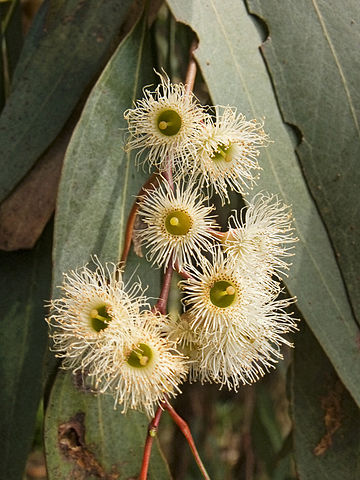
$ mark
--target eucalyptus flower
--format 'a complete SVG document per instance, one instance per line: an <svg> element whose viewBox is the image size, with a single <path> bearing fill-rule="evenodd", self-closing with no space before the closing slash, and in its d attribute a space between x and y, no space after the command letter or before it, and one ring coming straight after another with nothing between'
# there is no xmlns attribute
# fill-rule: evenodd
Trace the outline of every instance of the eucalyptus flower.
<svg viewBox="0 0 360 480"><path fill-rule="evenodd" d="M193 376L195 380L220 384L236 391L239 386L256 382L271 369L275 368L279 360L283 359L280 349L281 345L294 346L284 335L297 329L296 322L291 313L287 313L287 308L294 302L295 298L279 299L269 297L267 302L257 305L249 316L241 322L234 321L228 329L220 334L216 332L207 335L207 341L202 348L197 350L196 368L193 367Z"/></svg>
<svg viewBox="0 0 360 480"><path fill-rule="evenodd" d="M136 231L136 236L141 246L145 246L148 252L147 257L150 262L166 268L170 262L173 267L176 263L181 270L184 263L190 263L192 258L201 258L202 251L207 250L213 245L213 237L210 230L217 227L211 214L215 207L206 205L205 200L197 188L192 184L185 186L185 183L175 182L173 190L168 182L164 180L156 190L148 190L140 200L138 214L145 227Z"/></svg>
<svg viewBox="0 0 360 480"><path fill-rule="evenodd" d="M181 287L184 292L183 302L194 319L192 325L194 329L203 332L204 336L216 332L221 335L228 330L235 322L246 325L247 319L251 316L255 306L262 303L268 298L269 292L263 285L259 284L255 277L242 275L233 263L228 260L221 250L217 247L210 260L204 257L198 267L187 265L186 270L191 273L189 278L180 282ZM277 288L274 283L273 289Z"/></svg>
<svg viewBox="0 0 360 480"><path fill-rule="evenodd" d="M155 406L180 392L179 384L185 380L188 369L185 356L176 349L176 343L163 336L164 325L169 321L165 316L156 315L150 312L143 312L136 323L130 329L125 341L108 356L105 366L106 376L102 383L101 391L112 394L115 398L115 403L123 406L123 414L129 409L135 409L145 411L148 415L153 416Z"/></svg>
<svg viewBox="0 0 360 480"><path fill-rule="evenodd" d="M292 224L292 215L291 208L280 201L277 195L258 193L247 205L242 211L233 215L229 219L229 230L223 243L225 251L230 259L234 261L242 271L251 272L258 277L262 274L269 277L274 273L279 277L289 268L289 264L284 259L293 255L293 244L297 241Z"/></svg>
<svg viewBox="0 0 360 480"><path fill-rule="evenodd" d="M126 111L124 116L128 123L130 138L127 144L127 150L138 149L137 158L146 152L146 160L149 164L163 170L167 168L167 162L184 164L188 162L189 157L194 157L201 142L204 129L204 123L208 115L198 103L192 93L186 91L184 84L172 84L167 76L159 74L160 83L153 92L144 88L144 98L135 102L134 108Z"/></svg>
<svg viewBox="0 0 360 480"><path fill-rule="evenodd" d="M149 306L140 283L135 283L131 286L125 284L122 279L122 272L114 264L108 263L103 267L95 256L94 261L96 268L94 272L86 265L65 275L61 288L63 296L50 302L50 315L46 320L50 328L50 336L53 340L52 350L56 352L56 356L63 359L62 367L76 371L86 371L93 379L94 383L98 383L104 373L101 364L106 351L125 341L128 328L135 322L140 313L141 308Z"/></svg>
<svg viewBox="0 0 360 480"><path fill-rule="evenodd" d="M269 140L268 135L264 132L262 123L255 120L248 121L242 113L237 114L236 109L228 106L224 107L216 106L216 120L208 119L205 125L203 134L204 140L198 152L193 168L194 173L198 178L200 189L204 186L216 192L220 197L223 203L229 199L228 189L244 194L255 184L260 168L258 161L259 148L268 144Z"/></svg>

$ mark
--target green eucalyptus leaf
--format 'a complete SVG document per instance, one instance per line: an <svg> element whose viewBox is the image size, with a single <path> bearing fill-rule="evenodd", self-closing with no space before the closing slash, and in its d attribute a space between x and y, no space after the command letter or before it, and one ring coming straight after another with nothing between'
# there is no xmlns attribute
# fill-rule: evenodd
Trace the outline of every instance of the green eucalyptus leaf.
<svg viewBox="0 0 360 480"><path fill-rule="evenodd" d="M51 242L52 228L48 226L32 251L0 252L0 299L1 316L0 357L0 400L2 411L0 418L0 450L1 454L0 471L0 478L8 480L17 480L22 477L28 452L31 447L34 436L37 409L42 396L43 386L42 377L43 361L47 346L47 328L44 318L45 314L44 299L49 298L51 287Z"/></svg>
<svg viewBox="0 0 360 480"><path fill-rule="evenodd" d="M13 0L10 4L10 17L4 33L6 46L4 54L6 54L6 59L7 57L9 79L11 79L22 50L23 40L22 13L21 3L20 0Z"/></svg>
<svg viewBox="0 0 360 480"><path fill-rule="evenodd" d="M293 5L289 2L248 0L252 12L260 16L266 22L270 35L262 48L274 85L282 114L286 121L297 126L301 131L301 142L297 151L308 185L315 200L335 250L337 259L356 315L360 313L360 296L358 267L360 260L360 217L358 213L358 204L360 185L360 170L358 166L360 155L360 99L358 88L360 81L360 58L356 46L359 39L360 5L356 0L347 1L345 6L335 0L323 2L316 0L302 0Z"/></svg>
<svg viewBox="0 0 360 480"><path fill-rule="evenodd" d="M294 142L281 118L269 76L258 48L261 42L260 34L242 2L236 2L236 7L232 0L211 0L205 3L198 0L167 0L176 19L189 25L198 34L199 46L195 55L213 101L218 104L235 106L249 118L265 119L265 130L275 142L262 152L260 163L263 169L257 190L267 190L272 193L278 193L285 202L293 206L295 225L299 239L289 276L285 281L291 293L297 296L299 308L333 364L340 377L355 399L360 405L360 383L356 380L360 375L359 351L356 341L359 331L353 315L327 233L305 182L294 149Z"/></svg>
<svg viewBox="0 0 360 480"><path fill-rule="evenodd" d="M55 285L60 284L62 272L81 266L95 253L101 260L117 262L121 255L127 218L136 195L148 176L145 172L136 170L133 156L124 152L124 144L126 137L124 112L141 93L142 87L153 80L149 43L146 37L146 17L119 46L106 67L90 95L67 151L59 194L56 221L54 258L55 262ZM105 478L134 478L139 473L148 420L144 414L136 413L121 414L121 409L113 411L114 398L77 391L71 386L70 374L65 377L61 374L57 379L47 412L46 443L50 479L64 478L72 472L76 472L77 466L59 451L58 436L58 427L74 418L80 418L85 428L86 459L95 461L99 472L104 472ZM135 274L146 284L152 284L148 291L153 295L159 295L160 270L152 270L145 260L132 256L128 262L125 273L126 278L132 277L137 266L141 263ZM154 447L154 461L150 466L152 479L169 479L169 473L155 443ZM83 473L87 479L96 474L88 467Z"/></svg>
<svg viewBox="0 0 360 480"><path fill-rule="evenodd" d="M48 0L43 3L32 29L28 35L12 83L12 92L0 117L0 170L7 173L0 178L0 202L27 172L58 134L85 90L91 83L103 65L109 52L119 35L119 30L125 19L132 1L128 0L117 0L90 2Z"/></svg>
<svg viewBox="0 0 360 480"><path fill-rule="evenodd" d="M360 417L358 407L344 387L320 346L308 328L303 328L298 340L292 372L291 391L292 414L294 422L294 436L295 456L299 480L308 480L319 479L336 480L341 479L352 480L360 477Z"/></svg>
<svg viewBox="0 0 360 480"><path fill-rule="evenodd" d="M45 439L48 476L49 480L58 480L68 478L80 478L88 480L101 478L105 480L127 480L131 478L136 478L140 470L148 422L147 416L132 410L125 415L121 413L121 408L114 410L114 399L108 395L95 395L83 385L81 377L74 376L70 373L59 371L50 397L45 420ZM165 463L155 443L152 450L149 468L149 478L154 480L169 479L170 475Z"/></svg>
<svg viewBox="0 0 360 480"><path fill-rule="evenodd" d="M151 66L151 54L148 49L149 43L139 25L135 31L122 43L101 75L88 100L67 151L59 192L55 229L55 285L61 284L61 273L90 261L91 255L97 254L101 260L116 262L120 259L125 237L126 223L136 195L149 176L145 170L136 168L134 154L125 153L124 148L127 136L127 124L123 116L124 111L132 106L133 101L142 95L142 88L155 80ZM149 287L148 294L155 297L159 294L161 271L152 269L144 259L131 254L127 264L125 276L131 276L140 264L137 273Z"/></svg>

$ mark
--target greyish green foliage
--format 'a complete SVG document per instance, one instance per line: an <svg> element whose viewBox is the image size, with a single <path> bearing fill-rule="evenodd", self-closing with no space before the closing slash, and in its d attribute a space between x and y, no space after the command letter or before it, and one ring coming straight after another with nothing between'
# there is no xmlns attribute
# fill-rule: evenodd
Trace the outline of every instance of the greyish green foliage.
<svg viewBox="0 0 360 480"><path fill-rule="evenodd" d="M74 133L66 155L62 179L60 186L55 227L55 286L62 282L61 273L88 262L92 254L97 254L101 260L117 262L121 256L127 219L135 197L148 177L148 171L135 169L134 155L125 153L124 148L126 137L126 123L123 117L124 111L132 106L132 102L141 95L142 87L154 81L148 39L142 23L120 46L109 62L91 93ZM151 290L147 292L150 296L157 296L159 292L160 272L150 268L149 264L135 256L127 262L126 274L133 274L138 264L142 265L140 275L145 285L151 285Z"/></svg>
<svg viewBox="0 0 360 480"><path fill-rule="evenodd" d="M290 292L298 297L298 306L347 387L360 405L360 386L357 380L360 374L359 350L356 341L359 331L351 310L343 283L326 230L310 195L294 151L294 145L279 112L269 76L258 49L261 39L252 19L247 13L245 6L240 3L235 10L232 0L211 0L205 4L199 0L187 0L183 1L167 0L177 20L187 23L199 37L199 47L195 54L214 103L235 105L250 118L264 118L266 130L274 141L261 155L260 163L263 169L258 189L280 194L285 201L293 206L296 230L299 238L290 275L286 282Z"/></svg>
<svg viewBox="0 0 360 480"><path fill-rule="evenodd" d="M104 64L110 47L117 39L120 28L132 2L128 0L86 2L54 0L44 2L28 37L12 83L12 93L8 100L0 119L0 170L8 173L1 176L0 183L0 200L4 199L56 137L84 92Z"/></svg>
<svg viewBox="0 0 360 480"><path fill-rule="evenodd" d="M168 0L159 13L154 2L148 2L149 16L158 18L153 28L146 14L124 39L124 34L141 14L142 2L113 0L105 1L45 0L25 41L17 67L14 72L22 41L18 0L2 41L0 60L0 107L7 101L0 118L0 199L5 198L57 137L77 105L87 101L68 147L58 196L53 254L53 297L58 296L63 272L82 266L95 254L103 261L117 262L122 252L127 218L136 194L148 176L147 168L136 169L134 153L125 154L126 123L122 115L142 93L141 88L157 81L153 68L156 56L181 78L185 72L191 36L197 36L200 43L195 55L201 73L198 77L199 95L221 105L234 105L249 118L264 119L264 128L274 142L261 152L261 176L256 189L277 194L293 207L298 243L286 287L297 297L303 319L299 334L294 334L295 354L289 385L293 431L286 413L285 370L290 358L262 382L237 394L214 390L215 386L188 385L177 404L191 419L196 437L205 439L200 449L215 479L248 478L255 480L323 480L352 480L359 477L359 414L360 393L359 330L354 317L359 312L359 226L358 205L359 183L359 66L358 48L360 5L354 0L347 2L308 0L281 2L274 0ZM31 252L1 253L2 332L0 373L2 414L0 478L15 480L21 478L33 437L36 412L44 388L42 374L52 353L44 361L47 336L43 304L50 294L50 254L52 245L49 228ZM45 440L49 480L73 478L116 480L135 478L139 471L148 421L142 413L113 411L113 397L94 395L79 377L61 372L49 380L44 404L46 408ZM186 469L181 442L163 418L167 448L177 480L201 478L193 462ZM127 279L140 277L150 297L159 296L161 273L131 252L125 274ZM150 479L170 479L169 469L155 442L150 465ZM0 18L2 23L11 2L0 2ZM11 80L11 95L5 100L5 83ZM230 208L240 204L235 194Z"/></svg>
<svg viewBox="0 0 360 480"><path fill-rule="evenodd" d="M263 46L263 51L275 88L284 120L300 128L301 141L297 151L309 187L319 209L334 249L356 315L359 315L360 305L359 271L360 251L360 222L359 209L360 171L358 167L360 156L360 109L359 82L360 60L356 46L359 42L360 9L358 0L346 1L346 6L335 0L329 1L303 0L295 3L287 2L247 0L252 12L258 15L265 21L271 37Z"/></svg>
<svg viewBox="0 0 360 480"><path fill-rule="evenodd" d="M294 423L294 446L298 472L301 480L325 479L327 480L350 479L360 478L360 416L357 406L341 382L328 359L324 354L309 329L304 327L298 338L292 370L291 391L291 407Z"/></svg>
<svg viewBox="0 0 360 480"><path fill-rule="evenodd" d="M50 225L32 251L12 252L0 252L0 286L1 298L0 303L1 313L0 368L0 383L2 414L0 418L0 448L1 454L0 477L9 480L17 480L21 477L32 441L35 424L36 413L42 394L42 374L44 357L48 344L47 327L44 321L45 310L44 299L49 298L51 275L51 241L52 229Z"/></svg>
<svg viewBox="0 0 360 480"><path fill-rule="evenodd" d="M106 480L126 480L137 477L140 468L144 443L144 435L147 429L148 421L146 416L138 412L132 411L125 415L121 414L121 409L114 410L114 399L108 395L96 395L86 390L81 381L81 377L75 377L70 372L66 373L60 371L53 387L45 420L45 442L49 480L84 478L91 480L100 478ZM170 479L169 472L158 448L153 448L149 471L149 479L155 480Z"/></svg>
<svg viewBox="0 0 360 480"><path fill-rule="evenodd" d="M103 260L117 261L121 255L127 218L135 196L148 175L136 171L133 157L124 152L125 128L123 113L141 93L141 88L153 79L146 35L144 18L127 38L123 41L107 65L90 95L67 151L58 200L55 234L55 285L61 284L63 272L89 261L91 255L96 253ZM114 412L114 400L110 398L95 397L90 394L85 398L72 388L69 379L64 383L63 376L56 380L55 389L61 390L62 395L54 395L47 410L48 425L46 439L46 448L51 456L48 464L50 479L62 478L77 466L74 460L71 466L54 444L54 435L59 421L57 412L61 412L63 419L74 417L79 410L85 415L86 429L85 441L101 467L110 475L113 464L121 479L136 475L140 469L143 445L145 440L147 419L144 415L135 413L124 416L118 411ZM151 285L151 295L157 295L160 282L160 271L153 271L144 261L135 276L139 274L145 285ZM165 479L170 476L157 450L155 455L157 459L152 468L154 479ZM126 274L132 276L140 259L134 258L127 263ZM72 407L67 406L67 414L63 414L64 394ZM92 469L83 469L83 475L90 475Z"/></svg>

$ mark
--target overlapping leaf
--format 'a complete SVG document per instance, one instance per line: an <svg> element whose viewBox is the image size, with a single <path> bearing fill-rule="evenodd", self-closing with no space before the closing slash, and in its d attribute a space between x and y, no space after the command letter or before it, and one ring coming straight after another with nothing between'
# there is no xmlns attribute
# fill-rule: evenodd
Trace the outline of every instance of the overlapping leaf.
<svg viewBox="0 0 360 480"><path fill-rule="evenodd" d="M125 153L123 148L126 135L123 113L141 93L141 88L153 79L147 40L145 36L146 20L143 20L118 48L92 91L68 148L59 195L56 225L54 258L55 262L55 285L60 284L62 272L78 267L89 261L92 254L98 255L102 261L118 262L124 240L126 222L134 197L148 176L144 171L137 171L133 157ZM60 469L64 474L76 466L76 462L69 465L56 444L57 428L61 422L67 422L81 411L86 427L86 451L91 453L91 458L86 454L86 458L96 459L96 464L111 478L112 469L123 478L135 477L140 470L142 450L146 434L147 418L142 414L123 415L118 411L113 411L113 399L76 392L69 381L60 376L56 379L55 391L48 409L47 448L50 465L50 478L56 478ZM149 291L153 295L158 295L160 280L160 271L152 271L148 263L144 261L135 274L140 276L142 281L151 285ZM153 479L169 478L167 467L156 452L158 460L152 465ZM125 274L128 278L133 275L139 260L133 257L128 262Z"/></svg>
<svg viewBox="0 0 360 480"><path fill-rule="evenodd" d="M290 275L286 283L292 294L297 294L298 305L311 328L332 362L340 377L355 399L360 404L360 385L355 379L360 375L359 350L356 342L358 331L327 233L307 188L294 151L294 144L280 116L270 79L258 48L261 42L260 36L244 5L240 2L234 9L234 1L211 0L207 2L184 0L168 0L169 5L177 20L187 23L197 34L200 42L196 56L214 103L235 105L250 118L265 118L265 128L275 143L267 148L260 159L263 170L258 189L279 193L286 202L293 205L296 229L299 240Z"/></svg>
<svg viewBox="0 0 360 480"><path fill-rule="evenodd" d="M51 268L51 242L52 228L48 227L33 250L9 253L1 251L0 258L1 275L0 280L1 333L0 352L0 395L3 412L0 418L0 448L1 454L0 477L9 480L17 480L22 477L27 455L33 441L36 414L43 392L42 377L43 361L47 345L47 328L44 319L45 314L44 301L50 294Z"/></svg>
<svg viewBox="0 0 360 480"><path fill-rule="evenodd" d="M347 2L346 7L337 1L304 0L292 5L288 2L248 0L252 12L262 17L266 23L270 35L262 48L272 77L284 119L301 130L302 139L297 151L309 186L318 206L336 252L337 257L356 315L360 313L360 278L357 266L360 261L360 219L359 210L360 172L358 165L360 154L360 98L358 88L360 80L360 58L355 47L359 39L360 3L354 0Z"/></svg>
<svg viewBox="0 0 360 480"><path fill-rule="evenodd" d="M300 480L326 479L331 480L359 478L360 472L360 418L357 406L340 381L326 356L308 328L300 332L292 373L291 398L294 423L294 441L297 469Z"/></svg>
<svg viewBox="0 0 360 480"><path fill-rule="evenodd" d="M28 36L12 82L12 92L0 118L0 169L7 174L2 175L0 181L0 202L25 174L58 134L85 89L91 82L102 66L112 44L118 37L120 28L133 1L129 0L120 0L89 2L50 0L44 3L34 22L32 30Z"/></svg>
<svg viewBox="0 0 360 480"><path fill-rule="evenodd" d="M71 374L60 371L51 395L45 421L45 439L47 464L49 480L56 480L66 478L74 478L114 480L125 480L137 477L140 469L143 452L144 440L147 430L148 421L146 416L138 412L132 411L124 415L118 410L113 409L113 397L106 395L95 396L81 384L81 377L76 377ZM149 479L158 480L170 478L167 468L157 448L153 448L149 469Z"/></svg>

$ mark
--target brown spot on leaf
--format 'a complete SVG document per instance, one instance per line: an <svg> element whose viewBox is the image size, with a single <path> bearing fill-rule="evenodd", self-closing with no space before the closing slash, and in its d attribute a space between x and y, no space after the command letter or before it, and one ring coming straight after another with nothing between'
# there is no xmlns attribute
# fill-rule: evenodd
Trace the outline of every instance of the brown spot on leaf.
<svg viewBox="0 0 360 480"><path fill-rule="evenodd" d="M331 447L333 436L340 427L341 425L343 415L341 405L342 395L344 391L344 387L338 379L334 387L334 388L329 391L328 395L321 399L321 408L325 411L324 418L324 422L326 430L327 431L313 451L314 455L318 456L322 455Z"/></svg>
<svg viewBox="0 0 360 480"><path fill-rule="evenodd" d="M66 459L73 463L74 467L70 477L75 480L84 480L91 475L104 480L114 480L118 479L120 475L116 472L106 473L102 466L97 460L85 442L85 427L84 423L85 415L83 412L78 412L75 416L71 418L65 423L58 426L58 441L59 449Z"/></svg>

